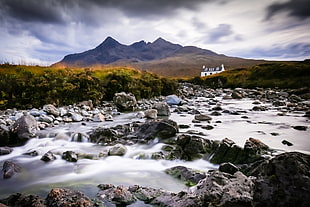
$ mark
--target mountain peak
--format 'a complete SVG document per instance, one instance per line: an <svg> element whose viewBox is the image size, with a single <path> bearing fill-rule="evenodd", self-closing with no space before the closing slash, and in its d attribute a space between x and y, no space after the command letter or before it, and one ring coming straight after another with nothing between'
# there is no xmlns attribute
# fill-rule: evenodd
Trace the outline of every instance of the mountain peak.
<svg viewBox="0 0 310 207"><path fill-rule="evenodd" d="M113 37L108 36L100 45L95 48L97 48L110 49L122 44L119 43L119 42L112 38Z"/></svg>

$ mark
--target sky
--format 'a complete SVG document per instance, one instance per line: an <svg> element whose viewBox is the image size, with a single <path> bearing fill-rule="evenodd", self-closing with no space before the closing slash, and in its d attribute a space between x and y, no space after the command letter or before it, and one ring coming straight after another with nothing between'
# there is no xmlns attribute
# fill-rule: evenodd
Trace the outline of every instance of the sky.
<svg viewBox="0 0 310 207"><path fill-rule="evenodd" d="M310 58L310 5L309 0L0 0L0 63L28 64L49 65L59 61L66 55L85 51L96 47L109 36L126 45L143 40L151 43L160 37L168 41L185 46L195 46L229 56L247 58L273 60L302 60Z"/></svg>

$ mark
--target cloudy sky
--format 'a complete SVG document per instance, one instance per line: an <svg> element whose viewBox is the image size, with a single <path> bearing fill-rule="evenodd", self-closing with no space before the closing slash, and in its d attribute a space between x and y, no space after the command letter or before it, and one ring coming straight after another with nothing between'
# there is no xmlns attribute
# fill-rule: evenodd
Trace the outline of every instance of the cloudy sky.
<svg viewBox="0 0 310 207"><path fill-rule="evenodd" d="M276 60L303 60L310 57L310 17L309 0L0 0L0 62L35 64L48 65L59 61L67 54L76 53L91 49L100 44L105 38L109 36L126 45L142 40L152 42L161 37L171 42L180 44L184 46L191 45L210 50L218 53L237 57Z"/></svg>

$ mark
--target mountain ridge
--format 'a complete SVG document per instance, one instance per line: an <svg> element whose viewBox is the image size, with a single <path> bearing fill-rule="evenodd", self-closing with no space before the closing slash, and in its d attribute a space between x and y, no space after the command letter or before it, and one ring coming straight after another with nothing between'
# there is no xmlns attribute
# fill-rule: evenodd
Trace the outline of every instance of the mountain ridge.
<svg viewBox="0 0 310 207"><path fill-rule="evenodd" d="M62 60L52 65L55 67L88 67L109 65L114 66L131 66L141 70L146 70L163 76L176 77L188 77L199 76L202 64L212 67L224 64L226 68L230 69L238 67L246 67L265 62L264 60L255 60L231 57L208 50L193 46L184 46L172 43L160 37L152 42L146 42L143 40L127 45L121 44L110 36L108 36L104 41L95 48L79 53L66 55Z"/></svg>

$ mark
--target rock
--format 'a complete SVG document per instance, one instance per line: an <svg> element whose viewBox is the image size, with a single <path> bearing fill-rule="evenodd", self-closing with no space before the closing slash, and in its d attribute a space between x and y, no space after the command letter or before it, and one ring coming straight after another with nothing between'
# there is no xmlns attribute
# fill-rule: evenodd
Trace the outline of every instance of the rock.
<svg viewBox="0 0 310 207"><path fill-rule="evenodd" d="M14 150L12 148L8 147L0 147L0 155L5 155L9 154Z"/></svg>
<svg viewBox="0 0 310 207"><path fill-rule="evenodd" d="M222 172L228 173L233 175L235 173L240 170L239 169L236 165L235 165L231 163L227 162L229 163L222 163L219 167L219 171Z"/></svg>
<svg viewBox="0 0 310 207"><path fill-rule="evenodd" d="M128 189L123 186L119 186L115 187L114 185L108 184L101 184L97 186L101 189L100 190L97 195L98 198L103 201L106 201L114 203L117 206L126 206L131 204L135 202L136 200L130 191L128 191Z"/></svg>
<svg viewBox="0 0 310 207"><path fill-rule="evenodd" d="M53 105L52 104L48 104L43 106L43 111L47 112L49 114L56 116L56 117L60 115L60 113L58 109Z"/></svg>
<svg viewBox="0 0 310 207"><path fill-rule="evenodd" d="M206 178L206 176L203 172L199 172L190 168L187 168L183 166L177 166L165 170L166 173L173 176L174 177L179 179L183 182L188 186L192 186L195 185L201 180L205 178Z"/></svg>
<svg viewBox="0 0 310 207"><path fill-rule="evenodd" d="M209 121L213 119L209 116L204 114L196 114L195 116L195 120L202 121Z"/></svg>
<svg viewBox="0 0 310 207"><path fill-rule="evenodd" d="M238 91L234 90L231 95L233 99L242 99L243 98L242 94Z"/></svg>
<svg viewBox="0 0 310 207"><path fill-rule="evenodd" d="M48 207L58 207L62 206L67 207L93 207L94 205L89 198L82 193L78 191L74 191L67 189L55 188L50 191L46 198L45 202Z"/></svg>
<svg viewBox="0 0 310 207"><path fill-rule="evenodd" d="M56 159L56 156L50 151L48 151L48 152L44 154L41 158L42 161L47 162L52 161Z"/></svg>
<svg viewBox="0 0 310 207"><path fill-rule="evenodd" d="M157 115L160 116L170 116L171 112L170 114L170 109L168 104L165 102L161 102L159 103L155 103L153 106L153 108L157 110Z"/></svg>
<svg viewBox="0 0 310 207"><path fill-rule="evenodd" d="M79 103L78 104L77 106L84 108L86 108L90 110L94 109L93 108L93 105L92 100L87 100L89 101L83 101Z"/></svg>
<svg viewBox="0 0 310 207"><path fill-rule="evenodd" d="M290 142L286 140L282 140L282 144L285 145L289 146L293 146L294 145Z"/></svg>
<svg viewBox="0 0 310 207"><path fill-rule="evenodd" d="M170 95L166 97L166 103L169 105L179 105L181 102L181 100L178 96L174 95Z"/></svg>
<svg viewBox="0 0 310 207"><path fill-rule="evenodd" d="M276 156L270 160L262 163L253 171L251 175L258 177L255 181L254 202L254 206L262 207L281 206L294 206L305 207L310 206L310 199L309 195L310 189L310 155L303 154L298 152L288 152Z"/></svg>
<svg viewBox="0 0 310 207"><path fill-rule="evenodd" d="M63 152L62 156L62 160L63 159L69 162L77 162L78 160L78 156L75 152L71 151L65 151L67 152Z"/></svg>
<svg viewBox="0 0 310 207"><path fill-rule="evenodd" d="M114 103L120 111L133 111L135 110L137 106L137 102L135 96L132 94L127 94L124 92L120 92L122 93L116 93L113 98L113 101Z"/></svg>
<svg viewBox="0 0 310 207"><path fill-rule="evenodd" d="M21 145L23 144L30 139L36 136L37 128L37 122L35 118L33 116L25 114L14 123L11 129L10 144L15 145Z"/></svg>
<svg viewBox="0 0 310 207"><path fill-rule="evenodd" d="M137 137L140 141L147 141L152 140L156 138L166 139L175 136L178 131L178 127L176 122L169 120L158 119L156 120L148 121L143 124L137 128L137 129L133 134L133 136Z"/></svg>
<svg viewBox="0 0 310 207"><path fill-rule="evenodd" d="M119 136L118 135L117 131L114 130L109 128L98 127L98 128L91 132L89 136L91 142L99 144L99 143L103 145L107 145L117 140Z"/></svg>
<svg viewBox="0 0 310 207"><path fill-rule="evenodd" d="M8 127L4 125L1 124L0 127L0 146L6 146L10 145L10 142L12 142L10 135L10 131Z"/></svg>
<svg viewBox="0 0 310 207"><path fill-rule="evenodd" d="M189 135L185 135L183 134L178 136L176 143L181 149L181 159L188 160L193 160L198 158L202 158L206 153L211 152L213 147L213 143L209 140L198 136L192 135L194 136Z"/></svg>
<svg viewBox="0 0 310 207"><path fill-rule="evenodd" d="M104 122L105 120L105 116L103 114L99 113L95 115L94 114L93 121L96 122Z"/></svg>
<svg viewBox="0 0 310 207"><path fill-rule="evenodd" d="M2 207L1 204L2 203L8 206L17 207L46 207L46 206L43 199L36 195L29 195L18 193L11 195L9 197L0 200L0 207Z"/></svg>
<svg viewBox="0 0 310 207"><path fill-rule="evenodd" d="M74 122L79 122L83 120L83 116L81 114L77 113L73 113L72 112L71 117Z"/></svg>
<svg viewBox="0 0 310 207"><path fill-rule="evenodd" d="M10 161L6 161L3 163L3 167L1 171L3 172L3 178L6 179L10 178L16 173L21 172L21 166Z"/></svg>
<svg viewBox="0 0 310 207"><path fill-rule="evenodd" d="M306 131L307 130L307 126L293 126L293 127L295 130Z"/></svg>
<svg viewBox="0 0 310 207"><path fill-rule="evenodd" d="M217 171L214 171L206 178L200 181L198 185L194 186L192 191L195 196L201 199L202 206L223 206L227 207L230 206L247 207L251 207L252 205L253 198L254 184L252 180L243 174L239 171L232 175L230 174Z"/></svg>
<svg viewBox="0 0 310 207"><path fill-rule="evenodd" d="M205 125L200 127L203 129L210 130L214 129L214 127L210 125Z"/></svg>
<svg viewBox="0 0 310 207"><path fill-rule="evenodd" d="M124 145L120 144L116 144L116 145L110 148L108 154L108 155L113 156L122 156L126 154L127 150L127 149Z"/></svg>
<svg viewBox="0 0 310 207"><path fill-rule="evenodd" d="M38 119L39 121L49 123L53 123L54 119L50 116L43 114L41 114Z"/></svg>
<svg viewBox="0 0 310 207"><path fill-rule="evenodd" d="M158 113L156 109L149 109L144 112L146 118L152 119L156 119L157 117L157 115Z"/></svg>

